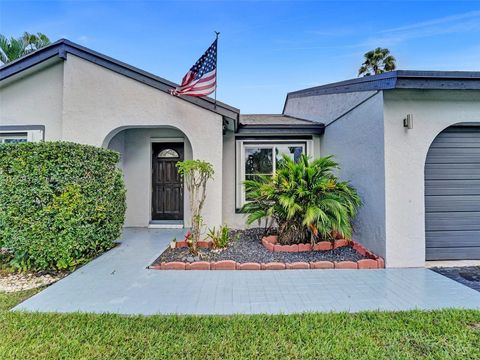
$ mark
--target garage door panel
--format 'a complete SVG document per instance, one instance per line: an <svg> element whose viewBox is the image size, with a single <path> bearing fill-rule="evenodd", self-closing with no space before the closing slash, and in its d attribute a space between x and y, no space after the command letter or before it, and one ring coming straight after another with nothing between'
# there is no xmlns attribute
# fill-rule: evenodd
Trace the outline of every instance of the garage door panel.
<svg viewBox="0 0 480 360"><path fill-rule="evenodd" d="M438 156L432 156L428 161L433 164L457 164L462 163L475 164L478 166L480 163L480 154L478 155L454 155L448 156L444 155Z"/></svg>
<svg viewBox="0 0 480 360"><path fill-rule="evenodd" d="M443 212L480 212L480 196L476 195L468 196L460 196L452 195L450 196L427 196L426 199L425 209L426 213Z"/></svg>
<svg viewBox="0 0 480 360"><path fill-rule="evenodd" d="M459 164L431 164L427 163L425 169L425 180L464 180L473 179L480 180L480 166L477 164L467 164L463 163Z"/></svg>
<svg viewBox="0 0 480 360"><path fill-rule="evenodd" d="M443 248L431 248L426 248L426 260L473 260L480 259L480 247L471 247Z"/></svg>
<svg viewBox="0 0 480 360"><path fill-rule="evenodd" d="M480 230L480 212L436 212L434 213L426 213L426 231L459 231L466 230L470 231L475 230Z"/></svg>
<svg viewBox="0 0 480 360"><path fill-rule="evenodd" d="M442 133L437 136L439 137L466 137L480 135L480 127L476 126L451 126L443 131Z"/></svg>
<svg viewBox="0 0 480 360"><path fill-rule="evenodd" d="M439 163L448 164L462 163L475 164L480 164L480 147L473 147L469 148L430 148L427 158L427 162L431 164Z"/></svg>
<svg viewBox="0 0 480 360"><path fill-rule="evenodd" d="M480 140L480 132L477 136L460 137L455 137L447 136L439 137L431 144L431 148L446 148L457 147L461 148L466 147L478 147L478 143Z"/></svg>
<svg viewBox="0 0 480 360"><path fill-rule="evenodd" d="M426 239L431 247L442 248L448 248L452 247L452 244L458 247L472 247L479 246L480 230L476 231L431 231L426 233Z"/></svg>
<svg viewBox="0 0 480 360"><path fill-rule="evenodd" d="M425 183L425 195L429 196L430 195L442 196L453 195L480 195L480 180L472 179L459 179L457 180L427 180ZM435 198L426 200L429 201L435 201Z"/></svg>

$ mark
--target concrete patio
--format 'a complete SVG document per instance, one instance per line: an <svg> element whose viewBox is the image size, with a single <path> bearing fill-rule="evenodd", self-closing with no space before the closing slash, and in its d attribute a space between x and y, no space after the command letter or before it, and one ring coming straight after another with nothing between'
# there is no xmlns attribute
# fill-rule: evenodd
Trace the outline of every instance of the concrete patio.
<svg viewBox="0 0 480 360"><path fill-rule="evenodd" d="M428 310L446 308L480 309L480 293L427 269L329 270L238 271L168 271L150 270L146 267L153 262L167 246L172 237L182 238L183 231L178 229L162 229L126 228L120 245L40 293L17 306L13 310L51 312L82 312L132 314L244 314L267 313L271 314L328 311L344 311L355 312L369 310L397 311L416 309Z"/></svg>

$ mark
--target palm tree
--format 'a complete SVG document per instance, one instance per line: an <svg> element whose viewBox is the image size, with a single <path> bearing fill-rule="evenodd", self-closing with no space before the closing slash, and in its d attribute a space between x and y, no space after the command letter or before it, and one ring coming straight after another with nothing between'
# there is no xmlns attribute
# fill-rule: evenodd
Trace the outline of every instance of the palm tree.
<svg viewBox="0 0 480 360"><path fill-rule="evenodd" d="M333 234L337 233L347 238L352 236L352 222L361 204L361 200L355 190L346 182L339 181L332 173L338 168L338 164L330 157L324 157L311 161L303 154L297 163L286 155L282 160L273 176L260 176L255 180L249 180L244 182L247 197L252 200L244 205L241 211L248 214L247 220L249 224L262 219L272 218L278 226L278 241L282 244L303 243L309 240L313 243L318 240L324 240L333 239Z"/></svg>
<svg viewBox="0 0 480 360"><path fill-rule="evenodd" d="M5 64L15 60L23 56L39 49L45 46L50 44L50 40L46 35L42 33L32 34L25 32L22 36L17 38L13 37L8 38L0 33L0 60L1 64Z"/></svg>
<svg viewBox="0 0 480 360"><path fill-rule="evenodd" d="M358 76L368 76L382 73L395 70L396 66L396 59L392 56L387 48L381 48L379 47L374 50L372 50L364 54L365 60L359 70Z"/></svg>

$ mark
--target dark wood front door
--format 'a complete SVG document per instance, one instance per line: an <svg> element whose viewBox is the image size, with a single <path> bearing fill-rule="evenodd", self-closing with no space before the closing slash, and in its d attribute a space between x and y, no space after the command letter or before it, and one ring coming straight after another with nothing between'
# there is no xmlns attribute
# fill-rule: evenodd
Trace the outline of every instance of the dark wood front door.
<svg viewBox="0 0 480 360"><path fill-rule="evenodd" d="M176 163L184 159L184 143L152 143L152 220L183 220L183 210L184 206L183 193L183 181L177 170Z"/></svg>

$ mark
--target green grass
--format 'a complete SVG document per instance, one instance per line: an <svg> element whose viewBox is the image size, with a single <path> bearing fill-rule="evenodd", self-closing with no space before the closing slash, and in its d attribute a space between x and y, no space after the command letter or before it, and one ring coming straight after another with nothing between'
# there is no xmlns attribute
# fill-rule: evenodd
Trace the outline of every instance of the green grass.
<svg viewBox="0 0 480 360"><path fill-rule="evenodd" d="M30 289L32 290L18 291L20 292L8 293L0 292L0 314L5 311L9 310L17 304L27 299L35 294L42 289ZM0 335L1 337L1 332Z"/></svg>
<svg viewBox="0 0 480 360"><path fill-rule="evenodd" d="M30 314L6 312L8 308L35 291L12 295L0 294L0 359L154 359L179 359L183 358L218 359L273 359L282 358L303 359L307 358L350 359L480 359L480 311L465 311L457 310L426 312L417 311L396 313L371 312L356 314L313 314L282 316L172 316L130 317L115 315L71 314Z"/></svg>

